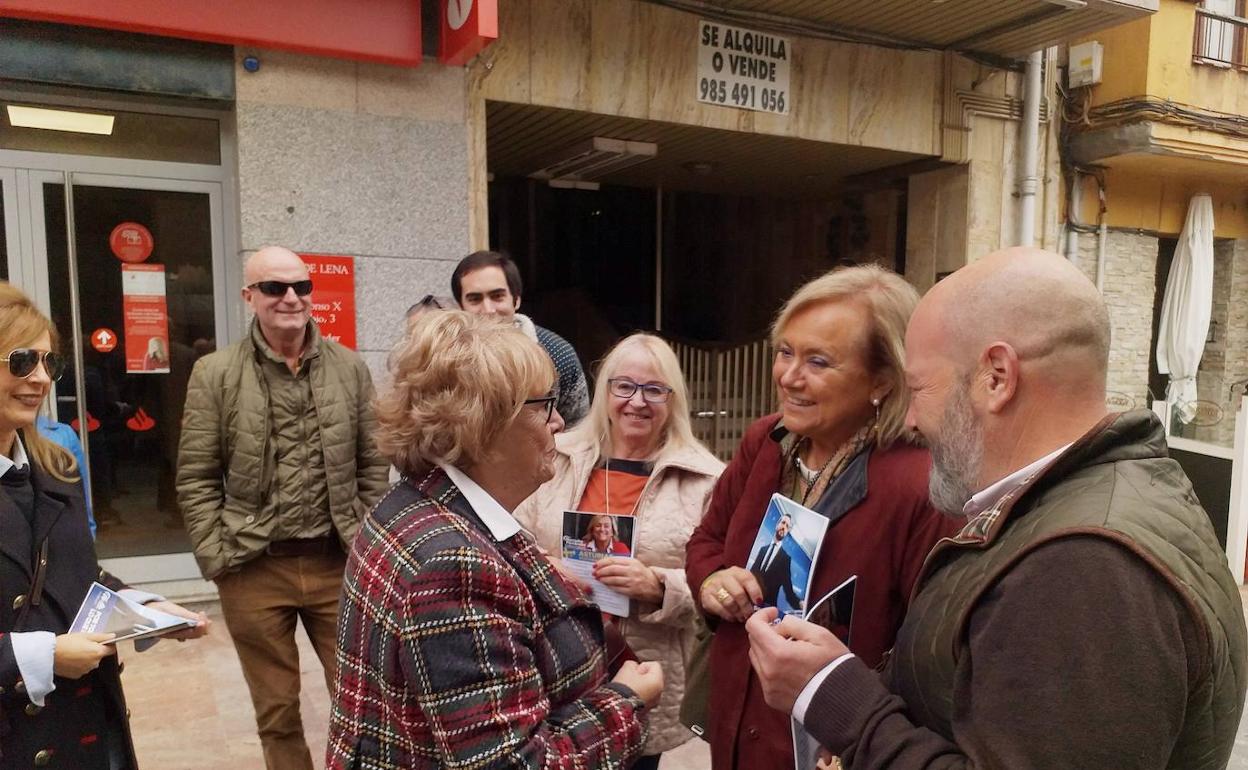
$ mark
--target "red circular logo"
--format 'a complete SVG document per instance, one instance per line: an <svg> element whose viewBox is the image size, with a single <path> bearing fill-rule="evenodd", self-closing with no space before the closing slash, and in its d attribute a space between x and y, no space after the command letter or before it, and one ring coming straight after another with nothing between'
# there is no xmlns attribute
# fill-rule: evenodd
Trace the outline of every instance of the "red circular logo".
<svg viewBox="0 0 1248 770"><path fill-rule="evenodd" d="M118 342L116 333L112 330L102 326L91 333L91 345L97 352L106 353L113 351L116 347Z"/></svg>
<svg viewBox="0 0 1248 770"><path fill-rule="evenodd" d="M152 235L146 227L138 223L132 222L122 222L113 229L109 238L109 245L114 255L123 262L132 263L141 263L149 258L154 248L154 240Z"/></svg>

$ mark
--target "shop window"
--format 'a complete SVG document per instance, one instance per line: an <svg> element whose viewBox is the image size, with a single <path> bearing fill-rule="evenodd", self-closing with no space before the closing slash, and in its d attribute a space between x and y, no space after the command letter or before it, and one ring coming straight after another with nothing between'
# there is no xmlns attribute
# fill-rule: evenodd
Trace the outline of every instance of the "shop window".
<svg viewBox="0 0 1248 770"><path fill-rule="evenodd" d="M1229 68L1248 70L1248 21L1246 7L1248 0L1204 0L1197 9L1193 50L1193 60L1197 63Z"/></svg>

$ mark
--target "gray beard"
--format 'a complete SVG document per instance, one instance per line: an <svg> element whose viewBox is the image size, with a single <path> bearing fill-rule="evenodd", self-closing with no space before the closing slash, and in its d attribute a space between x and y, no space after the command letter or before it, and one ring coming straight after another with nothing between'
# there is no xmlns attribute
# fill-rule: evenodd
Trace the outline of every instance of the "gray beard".
<svg viewBox="0 0 1248 770"><path fill-rule="evenodd" d="M952 516L962 516L965 505L976 491L975 487L983 461L983 445L982 426L971 408L966 393L969 382L965 382L951 397L943 415L938 438L930 441L932 457L932 469L929 479L929 496L933 505L942 512Z"/></svg>

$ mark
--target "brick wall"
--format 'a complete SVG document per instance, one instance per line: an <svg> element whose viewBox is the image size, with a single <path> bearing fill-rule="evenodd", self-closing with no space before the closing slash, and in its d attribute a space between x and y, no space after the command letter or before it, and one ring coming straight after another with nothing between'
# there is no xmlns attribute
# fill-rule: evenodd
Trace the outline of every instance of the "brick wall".
<svg viewBox="0 0 1248 770"><path fill-rule="evenodd" d="M1147 394L1158 239L1152 236L1111 231L1106 236L1105 254L1104 295L1110 314L1112 332L1107 390L1129 396L1137 408L1149 408ZM1078 240L1077 264L1091 280L1096 281L1097 251L1097 235L1081 234Z"/></svg>

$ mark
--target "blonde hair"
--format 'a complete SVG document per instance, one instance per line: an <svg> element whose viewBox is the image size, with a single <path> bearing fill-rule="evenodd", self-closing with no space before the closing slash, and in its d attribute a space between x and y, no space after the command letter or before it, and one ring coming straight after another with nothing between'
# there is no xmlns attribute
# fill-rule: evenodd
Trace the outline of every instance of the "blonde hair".
<svg viewBox="0 0 1248 770"><path fill-rule="evenodd" d="M465 469L486 460L493 445L519 414L525 402L535 391L548 392L555 380L555 368L544 350L517 328L493 318L455 310L422 314L412 319L405 335L390 354L389 367L393 381L389 389L374 402L378 426L375 436L378 449L405 475L419 475L439 462Z"/></svg>
<svg viewBox="0 0 1248 770"><path fill-rule="evenodd" d="M593 529L595 525L599 520L604 519L608 522L611 528L611 535L612 539L618 539L619 535L616 522L615 517L609 514L602 513L592 515L586 527L582 538L582 542L593 541Z"/></svg>
<svg viewBox="0 0 1248 770"><path fill-rule="evenodd" d="M30 345L46 332L50 336L52 349L57 350L59 343L58 335L51 321L39 311L26 295L8 282L0 281L0 355L5 355L17 348ZM19 429L23 446L32 463L53 477L66 482L77 482L77 464L72 454L60 446L44 438L33 424L27 429Z"/></svg>
<svg viewBox="0 0 1248 770"><path fill-rule="evenodd" d="M598 459L609 458L612 454L608 380L614 376L624 356L632 350L639 349L648 354L658 371L663 383L673 389L668 401L668 416L662 430L656 451L656 457L667 451L682 448L694 448L710 454L694 435L691 422L687 386L676 355L664 340L652 334L636 333L625 338L615 345L599 365L590 410L585 419L569 433L570 437L587 438L598 447Z"/></svg>
<svg viewBox="0 0 1248 770"><path fill-rule="evenodd" d="M919 300L917 290L895 273L873 263L835 269L803 285L782 307L772 327L772 345L776 346L785 327L797 312L813 305L834 302L859 302L865 308L869 323L865 339L864 362L870 376L879 376L891 386L882 401L876 439L877 446L884 447L900 439L915 441L917 437L904 426L909 402L909 391L905 384L904 363L904 339L907 324Z"/></svg>

